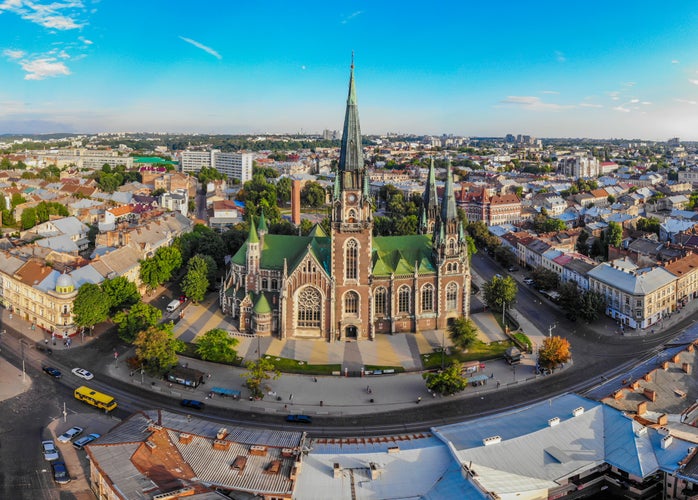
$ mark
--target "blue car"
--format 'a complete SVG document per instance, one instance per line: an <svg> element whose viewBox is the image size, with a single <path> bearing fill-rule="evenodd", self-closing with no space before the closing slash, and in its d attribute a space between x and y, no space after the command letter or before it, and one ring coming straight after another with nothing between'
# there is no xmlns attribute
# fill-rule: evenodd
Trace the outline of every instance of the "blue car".
<svg viewBox="0 0 698 500"><path fill-rule="evenodd" d="M205 408L205 403L201 402L202 401L194 400L184 399L180 401L180 405L184 407L193 408L193 409L202 410Z"/></svg>
<svg viewBox="0 0 698 500"><path fill-rule="evenodd" d="M312 424L312 417L305 415L294 414L286 416L286 421L289 422L293 423Z"/></svg>
<svg viewBox="0 0 698 500"><path fill-rule="evenodd" d="M60 379L62 376L61 372L57 369L53 367L47 366L42 366L42 370L53 378Z"/></svg>
<svg viewBox="0 0 698 500"><path fill-rule="evenodd" d="M52 465L54 481L59 484L68 484L71 480L64 462L53 462Z"/></svg>

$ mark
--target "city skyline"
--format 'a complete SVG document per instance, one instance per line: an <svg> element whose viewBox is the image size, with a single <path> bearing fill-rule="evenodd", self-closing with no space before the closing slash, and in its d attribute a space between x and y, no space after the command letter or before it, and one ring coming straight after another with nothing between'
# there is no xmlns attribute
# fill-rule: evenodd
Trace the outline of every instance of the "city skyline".
<svg viewBox="0 0 698 500"><path fill-rule="evenodd" d="M0 28L6 35L0 49L4 85L0 91L0 133L106 132L127 131L213 133L318 133L325 129L341 129L342 106L352 50L356 55L357 91L364 134L388 132L488 136L522 133L542 137L632 138L663 140L674 136L698 141L698 58L691 51L698 41L697 12L686 4L663 8L652 2L586 3L583 11L544 0L533 7L518 2L496 7L449 2L431 10L420 4L380 5L362 2L336 6L312 1L295 8L281 2L230 6L212 2L198 3L195 9L180 1L173 4L93 1L36 2L0 0Z"/></svg>

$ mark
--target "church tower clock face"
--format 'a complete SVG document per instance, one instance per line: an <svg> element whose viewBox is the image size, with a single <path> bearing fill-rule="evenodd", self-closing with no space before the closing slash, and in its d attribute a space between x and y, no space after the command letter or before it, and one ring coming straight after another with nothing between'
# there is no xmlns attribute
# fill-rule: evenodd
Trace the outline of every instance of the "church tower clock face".
<svg viewBox="0 0 698 500"><path fill-rule="evenodd" d="M350 203L354 203L356 200L356 196L353 194L349 194L347 198L348 202Z"/></svg>

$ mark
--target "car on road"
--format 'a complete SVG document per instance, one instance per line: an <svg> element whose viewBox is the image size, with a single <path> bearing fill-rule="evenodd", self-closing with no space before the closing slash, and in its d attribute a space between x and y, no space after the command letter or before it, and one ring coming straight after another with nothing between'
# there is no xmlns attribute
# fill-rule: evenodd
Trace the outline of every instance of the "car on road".
<svg viewBox="0 0 698 500"><path fill-rule="evenodd" d="M49 461L53 461L59 459L59 453L52 440L46 440L41 442L44 458L45 460Z"/></svg>
<svg viewBox="0 0 698 500"><path fill-rule="evenodd" d="M61 372L57 369L53 367L49 366L42 366L42 370L53 378L60 379L62 376Z"/></svg>
<svg viewBox="0 0 698 500"><path fill-rule="evenodd" d="M73 370L72 368L72 373L79 377L84 379L86 380L90 380L94 378L93 374L87 370L80 368L74 368Z"/></svg>
<svg viewBox="0 0 698 500"><path fill-rule="evenodd" d="M515 266L510 266L508 269L509 272L514 272L518 271L518 268Z"/></svg>
<svg viewBox="0 0 698 500"><path fill-rule="evenodd" d="M528 285L532 285L536 282L531 278L526 278L522 281L526 284Z"/></svg>
<svg viewBox="0 0 698 500"><path fill-rule="evenodd" d="M201 402L202 401L194 400L184 399L180 401L180 405L184 407L193 408L193 409L202 410L205 408L205 403Z"/></svg>
<svg viewBox="0 0 698 500"><path fill-rule="evenodd" d="M312 418L309 416L296 414L286 415L286 422L297 423L308 424L312 424Z"/></svg>
<svg viewBox="0 0 698 500"><path fill-rule="evenodd" d="M83 433L84 429L78 426L74 426L69 429L64 433L57 438L59 442L63 443L67 443L78 436Z"/></svg>
<svg viewBox="0 0 698 500"><path fill-rule="evenodd" d="M495 274L494 277L497 278L501 279L504 277L500 274Z"/></svg>
<svg viewBox="0 0 698 500"><path fill-rule="evenodd" d="M100 434L96 433L92 433L88 435L78 439L77 440L73 442L73 446L77 449L81 449L88 444L102 436Z"/></svg>
<svg viewBox="0 0 698 500"><path fill-rule="evenodd" d="M52 466L54 481L59 484L68 484L71 480L64 462L53 462Z"/></svg>

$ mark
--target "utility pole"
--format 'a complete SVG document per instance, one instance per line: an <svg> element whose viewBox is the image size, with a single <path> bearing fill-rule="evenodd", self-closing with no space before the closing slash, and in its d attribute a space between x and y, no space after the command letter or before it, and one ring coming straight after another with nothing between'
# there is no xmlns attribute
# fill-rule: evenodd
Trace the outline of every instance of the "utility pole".
<svg viewBox="0 0 698 500"><path fill-rule="evenodd" d="M552 330L556 328L557 326L557 324L551 324L549 327L549 338L551 338L552 334Z"/></svg>
<svg viewBox="0 0 698 500"><path fill-rule="evenodd" d="M443 371L445 364L445 329L442 329L442 348L441 352L442 352L441 368Z"/></svg>
<svg viewBox="0 0 698 500"><path fill-rule="evenodd" d="M502 319L503 325L506 331L506 316L505 318L506 303L507 302L503 301L502 312Z"/></svg>

